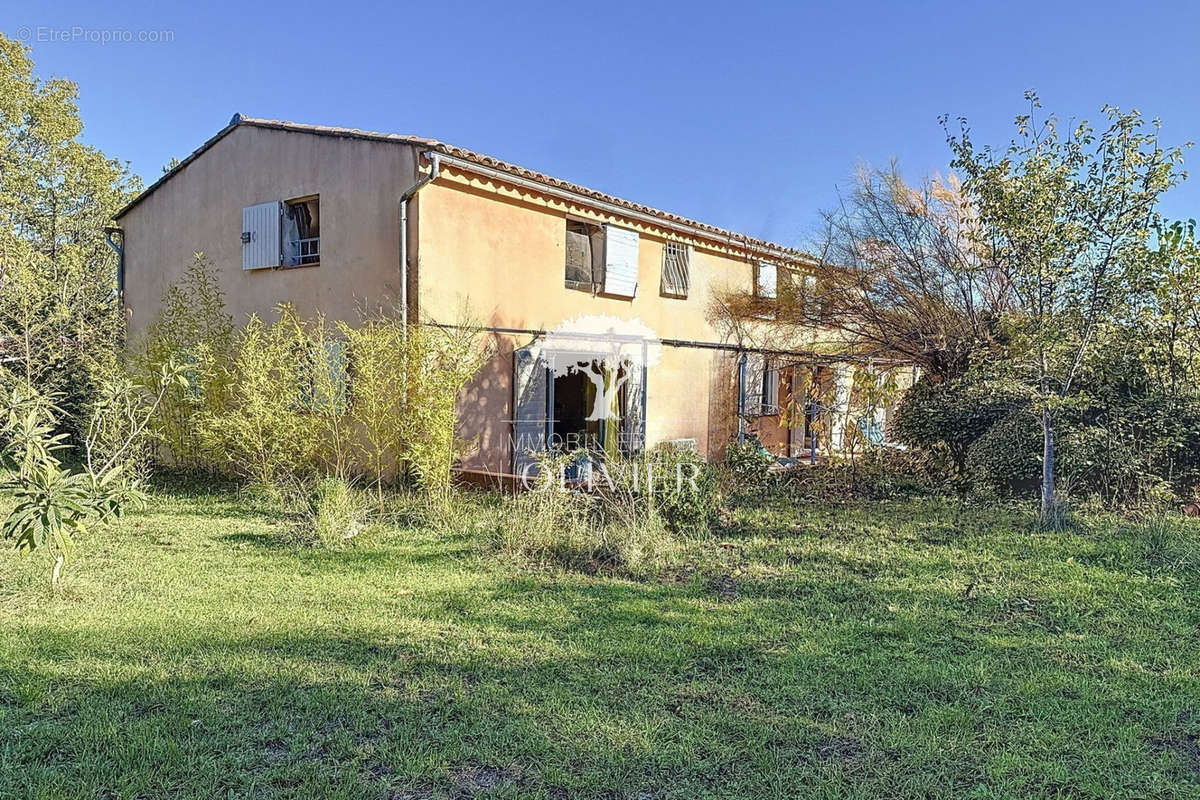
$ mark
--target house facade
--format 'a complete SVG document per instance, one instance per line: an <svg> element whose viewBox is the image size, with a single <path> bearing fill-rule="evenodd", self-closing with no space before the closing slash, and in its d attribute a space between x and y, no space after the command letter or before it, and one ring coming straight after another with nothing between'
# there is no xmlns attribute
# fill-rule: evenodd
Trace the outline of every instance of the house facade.
<svg viewBox="0 0 1200 800"><path fill-rule="evenodd" d="M494 340L494 355L460 398L460 435L472 443L462 469L492 476L520 472L535 450L584 444L634 451L664 442L685 443L713 459L740 429L753 432L778 455L798 455L807 448L810 419L781 412L801 373L832 384L849 407L854 361L739 343L713 312L714 299L731 293L772 298L784 281L803 283L808 258L800 252L624 200L431 139L238 117L117 214L122 233L123 295L132 339L155 318L165 289L180 279L194 252L204 252L215 269L234 320L270 315L277 303L291 302L302 315L354 322L365 309L394 308L411 323L462 324L465 313ZM618 355L604 366L597 350L615 346Z"/></svg>

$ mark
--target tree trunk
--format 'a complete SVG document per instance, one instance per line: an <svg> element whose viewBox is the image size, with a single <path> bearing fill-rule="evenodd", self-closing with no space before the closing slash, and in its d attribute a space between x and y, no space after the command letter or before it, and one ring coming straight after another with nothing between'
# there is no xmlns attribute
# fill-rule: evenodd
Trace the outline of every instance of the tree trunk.
<svg viewBox="0 0 1200 800"><path fill-rule="evenodd" d="M1061 525L1060 512L1055 491L1055 481L1054 464L1055 450L1053 420L1053 415L1049 409L1044 409L1042 413L1043 441L1043 460L1041 490L1041 504L1040 515L1043 526L1050 528L1057 528Z"/></svg>
<svg viewBox="0 0 1200 800"><path fill-rule="evenodd" d="M57 590L59 583L63 566L65 561L64 557L61 553L57 555L52 568L51 579L51 584L52 590Z"/></svg>

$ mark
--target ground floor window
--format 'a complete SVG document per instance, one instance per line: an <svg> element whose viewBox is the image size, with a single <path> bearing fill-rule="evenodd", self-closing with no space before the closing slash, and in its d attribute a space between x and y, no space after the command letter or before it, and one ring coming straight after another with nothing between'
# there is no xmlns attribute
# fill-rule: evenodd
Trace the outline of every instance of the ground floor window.
<svg viewBox="0 0 1200 800"><path fill-rule="evenodd" d="M556 374L553 380L550 443L553 448L563 451L585 449L596 452L608 452L614 455L630 449L622 443L621 423L629 411L628 376L622 366L615 373L596 362L582 362L569 371Z"/></svg>

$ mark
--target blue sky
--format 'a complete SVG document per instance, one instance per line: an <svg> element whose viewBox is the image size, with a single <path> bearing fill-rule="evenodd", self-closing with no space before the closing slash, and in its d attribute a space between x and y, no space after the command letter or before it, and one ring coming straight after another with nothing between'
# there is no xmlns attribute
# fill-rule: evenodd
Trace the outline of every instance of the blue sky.
<svg viewBox="0 0 1200 800"><path fill-rule="evenodd" d="M430 136L697 219L789 244L803 244L858 162L885 164L895 156L909 178L945 169L948 156L937 115L967 116L980 140L1005 143L1026 88L1037 88L1046 107L1064 117L1096 119L1104 102L1162 117L1166 142L1200 141L1200 108L1194 89L1200 70L1200 3L929 2L781 3L740 2L602 3L451 2L394 4L221 2L203 4L59 2L45 5L0 1L0 31L29 40L40 75L67 77L79 83L86 141L126 161L149 182L172 157L183 157L226 123L233 113ZM1172 193L1162 209L1173 217L1200 216L1200 174ZM109 30L171 31L172 41L158 43L85 41Z"/></svg>

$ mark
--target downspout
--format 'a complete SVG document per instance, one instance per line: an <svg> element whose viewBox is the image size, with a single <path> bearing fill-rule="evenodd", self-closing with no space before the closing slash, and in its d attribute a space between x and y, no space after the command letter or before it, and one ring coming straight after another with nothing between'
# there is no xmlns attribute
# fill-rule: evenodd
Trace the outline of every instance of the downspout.
<svg viewBox="0 0 1200 800"><path fill-rule="evenodd" d="M124 250L125 238L123 229L116 227L105 227L103 230L106 242L118 256L117 270L117 285L116 289L118 301L124 309L125 261L125 254ZM114 242L113 235L119 236L120 243Z"/></svg>
<svg viewBox="0 0 1200 800"><path fill-rule="evenodd" d="M745 419L747 355L743 350L738 358L737 405L738 427L738 443L745 441L745 432L746 426Z"/></svg>
<svg viewBox="0 0 1200 800"><path fill-rule="evenodd" d="M407 233L408 221L408 204L421 188L435 180L439 177L441 158L440 154L432 152L424 153L430 160L430 172L422 177L400 196L400 265L401 285L400 289L402 328L407 333L408 321L408 265L407 261L408 239Z"/></svg>

